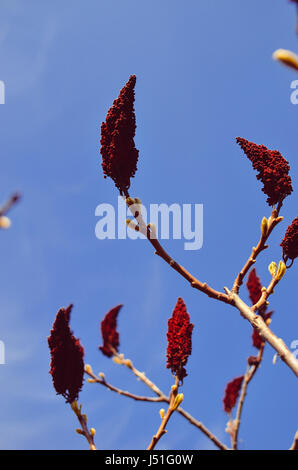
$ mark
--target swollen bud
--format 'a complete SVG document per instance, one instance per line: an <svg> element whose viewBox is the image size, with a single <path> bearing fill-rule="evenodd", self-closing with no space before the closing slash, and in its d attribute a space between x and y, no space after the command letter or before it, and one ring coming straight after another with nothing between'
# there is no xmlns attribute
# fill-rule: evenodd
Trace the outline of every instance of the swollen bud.
<svg viewBox="0 0 298 470"><path fill-rule="evenodd" d="M11 225L11 220L6 216L0 216L0 228L4 229L8 229Z"/></svg>
<svg viewBox="0 0 298 470"><path fill-rule="evenodd" d="M275 276L277 269L277 264L275 262L271 262L269 266L268 265L268 269L270 273L272 276L273 277Z"/></svg>
<svg viewBox="0 0 298 470"><path fill-rule="evenodd" d="M134 223L131 219L126 219L126 225L131 229L137 231L139 231L139 226Z"/></svg>
<svg viewBox="0 0 298 470"><path fill-rule="evenodd" d="M130 359L125 359L123 363L124 365L131 369L132 369L133 365L132 367L132 363Z"/></svg>
<svg viewBox="0 0 298 470"><path fill-rule="evenodd" d="M273 54L273 59L274 59L283 63L283 64L288 66L296 70L298 70L298 56L294 53L288 50L282 49L277 49Z"/></svg>
<svg viewBox="0 0 298 470"><path fill-rule="evenodd" d="M85 372L89 374L92 374L93 373L91 365L87 364L85 366Z"/></svg>
<svg viewBox="0 0 298 470"><path fill-rule="evenodd" d="M184 397L183 393L181 393L177 395L174 401L172 409L175 410L179 407L182 402Z"/></svg>
<svg viewBox="0 0 298 470"><path fill-rule="evenodd" d="M90 433L92 437L94 437L96 433L96 432L95 428L90 428Z"/></svg>
<svg viewBox="0 0 298 470"><path fill-rule="evenodd" d="M268 221L266 217L263 217L261 224L261 230L262 236L266 236L268 231Z"/></svg>
<svg viewBox="0 0 298 470"><path fill-rule="evenodd" d="M165 409L162 408L162 410L161 408L159 412L161 419L164 419L165 413Z"/></svg>
<svg viewBox="0 0 298 470"><path fill-rule="evenodd" d="M286 271L286 266L284 262L280 260L277 272L275 278L279 281L281 280L284 275Z"/></svg>

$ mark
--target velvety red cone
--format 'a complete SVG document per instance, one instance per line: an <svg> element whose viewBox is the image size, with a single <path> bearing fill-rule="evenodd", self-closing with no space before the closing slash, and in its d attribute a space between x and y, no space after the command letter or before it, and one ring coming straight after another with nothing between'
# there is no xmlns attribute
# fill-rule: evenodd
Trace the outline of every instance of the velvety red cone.
<svg viewBox="0 0 298 470"><path fill-rule="evenodd" d="M279 151L274 150L270 150L263 145L258 145L243 138L237 137L235 141L239 144L246 155L252 163L254 169L258 171L257 179L262 181L263 185L262 191L268 196L267 203L271 206L282 202L285 197L293 192L291 180L289 173L290 167L286 159L281 155Z"/></svg>
<svg viewBox="0 0 298 470"><path fill-rule="evenodd" d="M260 298L262 293L262 285L260 279L257 274L255 267L250 271L247 282L247 286L252 305L256 304ZM253 346L260 350L264 341L257 331L257 329L253 328L252 336L252 340ZM266 313L267 306L265 304L264 307L260 310L258 312L262 317L265 321L273 315L273 311Z"/></svg>
<svg viewBox="0 0 298 470"><path fill-rule="evenodd" d="M231 382L230 381L227 385L225 391L224 400L223 398L224 409L226 413L230 413L234 407L237 401L242 384L244 377L244 376L234 378Z"/></svg>
<svg viewBox="0 0 298 470"><path fill-rule="evenodd" d="M257 303L260 298L262 293L261 288L262 290L262 286L259 278L256 273L256 269L254 267L250 272L248 277L247 284L246 283L249 292L249 296L251 300L253 305Z"/></svg>
<svg viewBox="0 0 298 470"><path fill-rule="evenodd" d="M51 355L50 372L56 392L66 398L66 402L71 403L77 400L83 384L84 368L84 350L79 341L73 334L69 327L70 315L72 308L72 304L65 308L61 308L58 312L49 337L48 338L48 343Z"/></svg>
<svg viewBox="0 0 298 470"><path fill-rule="evenodd" d="M298 217L296 217L288 228L282 241L281 244L283 251L283 257L285 260L289 259L293 260L298 257Z"/></svg>
<svg viewBox="0 0 298 470"><path fill-rule="evenodd" d="M171 318L168 321L168 327L167 338L168 342L167 353L167 368L170 368L173 374L175 374L181 382L186 375L187 377L187 373L184 367L186 364L192 350L192 333L194 325L190 323L190 318L187 312L186 307L182 298L178 298L176 305Z"/></svg>
<svg viewBox="0 0 298 470"><path fill-rule="evenodd" d="M118 305L109 311L105 316L101 323L101 332L103 340L104 345L99 347L102 353L108 357L112 357L114 354L114 350L118 353L119 341L119 334L116 329L117 327L117 317L119 312L123 305Z"/></svg>
<svg viewBox="0 0 298 470"><path fill-rule="evenodd" d="M134 89L136 81L136 76L132 75L109 110L107 114L106 119L101 126L101 147L100 152L102 156L102 166L105 177L111 177L121 194L127 195L128 190L130 186L130 178L134 177L137 167L138 155L138 151L135 146L134 139L136 126L136 122L134 108L134 100L135 98Z"/></svg>

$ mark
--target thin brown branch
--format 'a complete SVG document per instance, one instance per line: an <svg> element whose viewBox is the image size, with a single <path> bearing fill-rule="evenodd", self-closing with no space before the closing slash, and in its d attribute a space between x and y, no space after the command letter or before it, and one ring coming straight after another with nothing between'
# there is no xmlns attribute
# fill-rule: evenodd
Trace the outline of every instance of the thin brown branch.
<svg viewBox="0 0 298 470"><path fill-rule="evenodd" d="M19 200L21 196L20 195L19 193L15 193L11 195L11 196L0 208L0 217L6 215L11 209Z"/></svg>
<svg viewBox="0 0 298 470"><path fill-rule="evenodd" d="M233 422L233 428L231 433L232 443L232 448L237 451L238 445L238 438L239 430L241 422L241 416L245 399L247 393L247 389L248 385L254 376L259 367L262 360L264 351L265 343L263 343L260 349L255 363L249 367L244 376L243 383L242 383L240 396L235 419Z"/></svg>
<svg viewBox="0 0 298 470"><path fill-rule="evenodd" d="M129 392L125 392L111 385L112 384L103 383L104 375L100 373L100 379L93 372L91 366L85 366L85 373L91 377L94 381L94 383L98 383L119 394L138 401L155 402L163 402L169 404L170 402L169 397L164 394L145 374L134 367L130 359L124 359L123 354L116 353L116 363L123 365L133 372L135 376L139 379L159 397L144 397L133 394ZM179 406L176 411L202 432L221 450L229 450L227 446L220 441L204 424L196 419L189 413Z"/></svg>
<svg viewBox="0 0 298 470"><path fill-rule="evenodd" d="M261 235L258 244L254 247L252 249L250 256L241 270L238 274L234 282L233 286L232 291L238 294L241 286L245 277L249 270L253 265L256 261L258 255L263 251L269 247L266 243L271 233L277 224L283 220L283 217L279 217L279 213L281 206L280 204L277 209L273 209L272 213L268 220L268 224L266 230L261 230Z"/></svg>
<svg viewBox="0 0 298 470"><path fill-rule="evenodd" d="M135 205L132 199L129 197L126 198L126 202L132 214L138 222L137 230L144 234L155 250L155 254L159 256L184 278L189 282L192 287L201 291L208 295L210 297L221 301L226 303L230 303L228 296L224 293L216 290L211 287L206 283L201 282L194 276L190 273L181 265L170 256L161 245L157 238L155 233L150 228L150 223L147 227L143 219L141 212L135 212Z"/></svg>
<svg viewBox="0 0 298 470"><path fill-rule="evenodd" d="M225 288L226 294L216 291L205 283L203 283L197 279L170 257L160 244L156 237L156 233L150 227L150 223L147 227L144 222L141 212L135 211L135 201L128 196L126 202L132 214L138 222L138 230L145 235L155 249L157 254L169 264L174 269L186 279L190 282L191 286L196 288L213 298L237 307L243 317L247 319L253 327L257 329L259 333L276 351L284 362L289 366L296 376L298 376L298 361L284 343L282 339L276 337L268 327L260 316L256 315L252 309L240 299L237 293L243 281L245 275L255 261L258 254L268 246L265 243L274 228L283 218L278 216L282 203L280 203L276 209L273 209L272 213L267 222L267 228L261 231L261 237L257 247L253 248L252 254L241 271L236 278L232 291ZM277 282L273 281L268 288L266 296L268 297L273 291L274 286Z"/></svg>
<svg viewBox="0 0 298 470"><path fill-rule="evenodd" d="M112 385L106 381L104 376L105 375L101 374L101 378L97 377L92 371L86 370L84 372L92 378L89 380L89 383L96 383L100 384L104 386L110 390L117 393L117 394L122 395L137 401L154 402L163 402L165 401L163 397L162 396L156 397L149 397L137 395L120 389Z"/></svg>
<svg viewBox="0 0 298 470"><path fill-rule="evenodd" d="M179 413L185 418L193 425L202 431L220 450L230 450L227 446L220 441L203 423L195 419L195 418L182 408L178 406L177 412Z"/></svg>
<svg viewBox="0 0 298 470"><path fill-rule="evenodd" d="M81 406L78 406L78 404L75 400L72 404L71 402L71 407L77 417L78 420L81 426L81 429L77 429L77 432L85 437L89 444L90 448L90 450L97 450L94 441L95 430L92 427L89 431L87 424L87 417L86 415L81 413Z"/></svg>
<svg viewBox="0 0 298 470"><path fill-rule="evenodd" d="M260 310L264 307L267 302L268 305L268 300L269 296L273 294L275 286L279 283L280 279L277 278L279 277L273 277L268 287L262 289L262 293L260 298L256 304L252 306L252 311L256 312Z"/></svg>
<svg viewBox="0 0 298 470"><path fill-rule="evenodd" d="M147 449L148 450L153 450L160 439L167 431L166 430L166 426L170 418L174 412L177 408L177 406L175 406L176 401L179 397L178 394L179 380L176 376L176 384L172 387L170 395L168 410L162 418L162 419L161 423L157 432L153 437ZM183 399L183 395L181 394L181 395Z"/></svg>
<svg viewBox="0 0 298 470"><path fill-rule="evenodd" d="M170 401L168 397L146 376L144 372L140 372L139 370L135 368L131 360L129 359L124 359L124 355L116 353L117 357L117 363L124 365L130 369L134 374L140 380L155 393L160 397L161 397L163 402L169 403ZM196 419L189 413L181 407L178 407L177 412L181 415L202 432L221 450L229 450L228 447L219 440L204 424Z"/></svg>
<svg viewBox="0 0 298 470"><path fill-rule="evenodd" d="M298 361L292 353L285 344L283 340L275 335L266 324L262 317L256 314L253 309L243 302L241 298L234 292L228 290L228 288L225 288L226 293L229 295L233 305L238 309L243 317L250 322L250 323L258 332L262 338L266 341L273 347L280 357L288 366L294 373L298 378Z"/></svg>
<svg viewBox="0 0 298 470"><path fill-rule="evenodd" d="M163 398L164 394L145 374L145 372L142 372L135 368L131 360L129 359L125 359L123 354L118 354L115 350L114 353L114 361L118 364L123 365L130 369L137 378L141 381L157 395L158 396Z"/></svg>

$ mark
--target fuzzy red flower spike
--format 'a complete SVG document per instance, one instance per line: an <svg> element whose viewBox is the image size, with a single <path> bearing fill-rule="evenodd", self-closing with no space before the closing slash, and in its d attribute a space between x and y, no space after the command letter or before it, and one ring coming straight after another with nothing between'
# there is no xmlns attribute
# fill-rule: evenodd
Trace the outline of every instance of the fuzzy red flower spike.
<svg viewBox="0 0 298 470"><path fill-rule="evenodd" d="M268 196L267 201L268 205L271 206L278 204L282 205L282 202L286 196L290 195L293 190L290 176L289 175L290 166L286 159L281 155L279 151L274 150L270 150L263 145L258 145L243 138L237 137L236 141L240 146L246 155L252 163L254 169L258 171L257 179L262 181L263 185L262 191Z"/></svg>
<svg viewBox="0 0 298 470"><path fill-rule="evenodd" d="M70 305L66 308L61 308L58 312L49 337L48 338L48 343L51 355L50 372L52 376L53 384L57 394L61 394L65 398L67 403L71 403L77 400L83 384L84 368L84 350L79 340L73 334L69 326L70 316L72 305Z"/></svg>
<svg viewBox="0 0 298 470"><path fill-rule="evenodd" d="M192 333L194 325L190 322L190 318L187 312L186 307L182 298L178 298L176 305L171 318L168 321L168 330L167 337L168 341L167 356L167 368L170 368L173 374L177 376L182 383L183 378L187 376L187 373L184 367L186 364L192 350Z"/></svg>
<svg viewBox="0 0 298 470"><path fill-rule="evenodd" d="M249 295L253 306L257 303L261 296L262 292L262 285L260 279L257 275L255 267L250 272L248 277L247 284L246 283L248 289ZM254 327L252 335L252 343L255 348L260 349L264 343L264 341L256 329ZM266 313L267 306L265 304L264 307L260 310L258 312L262 317L265 322L273 315L273 311Z"/></svg>
<svg viewBox="0 0 298 470"><path fill-rule="evenodd" d="M118 352L119 342L119 334L116 329L117 327L117 317L119 312L123 305L118 305L109 311L105 316L101 323L101 332L103 340L104 345L99 347L102 353L108 357L112 357L114 355L114 351Z"/></svg>
<svg viewBox="0 0 298 470"><path fill-rule="evenodd" d="M137 167L138 155L138 151L135 146L134 140L136 125L136 121L134 109L134 100L135 98L134 89L136 82L136 75L131 75L128 81L121 91L118 98L114 102L107 114L106 119L101 126L101 147L100 152L102 156L102 166L105 178L110 177L112 178L121 195L128 197L128 190L130 186L130 178L134 177Z"/></svg>
<svg viewBox="0 0 298 470"><path fill-rule="evenodd" d="M283 258L285 262L289 259L292 260L292 264L294 260L298 257L298 217L296 217L288 228L282 241L281 244L283 251Z"/></svg>
<svg viewBox="0 0 298 470"><path fill-rule="evenodd" d="M224 409L226 413L230 414L235 405L237 401L242 384L244 377L244 376L234 378L231 382L230 381L227 385L225 391L224 400L223 398Z"/></svg>

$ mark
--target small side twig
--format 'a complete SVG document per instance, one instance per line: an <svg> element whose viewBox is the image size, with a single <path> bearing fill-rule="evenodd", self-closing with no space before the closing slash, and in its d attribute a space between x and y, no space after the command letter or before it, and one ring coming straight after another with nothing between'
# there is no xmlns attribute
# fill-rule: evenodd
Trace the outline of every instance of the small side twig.
<svg viewBox="0 0 298 470"><path fill-rule="evenodd" d="M140 380L158 396L156 397L144 397L124 391L104 381L104 374L100 374L99 378L94 374L90 365L85 365L85 372L94 382L104 386L110 390L127 397L138 401L153 402L163 402L169 404L171 400L146 376L144 372L141 372L133 366L132 361L128 359L124 359L124 355L116 353L116 357L121 359L115 361L119 364L121 364L129 368L134 374ZM229 448L224 444L201 422L196 419L189 413L181 407L179 406L176 411L197 428L221 450L229 450Z"/></svg>
<svg viewBox="0 0 298 470"><path fill-rule="evenodd" d="M258 369L263 357L264 348L266 343L262 343L262 344L257 357L255 363L249 367L244 376L243 383L242 383L240 396L235 419L233 422L233 427L231 435L232 441L232 448L237 451L238 445L238 438L239 430L241 422L241 417L244 403L247 392L247 388L250 382L253 378Z"/></svg>
<svg viewBox="0 0 298 470"><path fill-rule="evenodd" d="M135 368L131 360L129 359L125 359L123 354L119 354L115 350L113 351L114 355L114 361L118 364L126 366L129 369L133 372L133 374L149 388L158 396L160 397L164 396L163 392L145 375L145 372L142 372Z"/></svg>
<svg viewBox="0 0 298 470"><path fill-rule="evenodd" d="M115 353L113 353L117 355L117 363L122 364L129 368L134 374L140 380L155 393L160 397L161 397L163 402L169 403L169 399L144 373L135 368L131 360L129 359L124 359L123 355L119 355L116 351ZM192 424L196 427L204 434L221 450L229 450L228 447L219 440L204 424L196 419L189 413L181 407L179 405L177 412L180 414Z"/></svg>
<svg viewBox="0 0 298 470"><path fill-rule="evenodd" d="M77 432L85 437L89 444L90 448L90 450L97 450L94 441L95 430L94 428L88 429L87 422L87 417L86 415L81 413L81 406L78 406L78 403L75 401L71 403L71 407L77 417L78 420L81 426L81 429L77 429Z"/></svg>
<svg viewBox="0 0 298 470"><path fill-rule="evenodd" d="M139 225L135 229L140 232L144 234L155 250L155 254L162 258L166 262L177 272L189 282L192 287L201 291L208 295L211 298L219 300L225 303L230 303L228 296L224 293L216 290L211 287L206 283L201 282L168 254L157 239L156 234L150 227L151 224L146 225L143 219L140 211L135 209L136 204L135 204L133 198L132 200L127 192L126 202L132 214L135 218Z"/></svg>
<svg viewBox="0 0 298 470"><path fill-rule="evenodd" d="M268 287L262 289L262 293L260 298L256 304L252 306L252 311L257 312L257 311L261 311L265 304L266 304L269 297L271 295L274 293L274 289L279 282L280 279L276 278L278 277L273 277Z"/></svg>
<svg viewBox="0 0 298 470"><path fill-rule="evenodd" d="M11 209L20 199L20 197L21 197L19 193L15 193L11 195L11 196L0 208L0 217L1 217L7 214Z"/></svg>
<svg viewBox="0 0 298 470"><path fill-rule="evenodd" d="M170 418L179 405L183 398L183 394L178 394L179 379L176 376L176 383L172 388L170 395L168 410L167 411L162 418L162 419L161 423L157 432L153 437L147 449L148 450L153 450L160 439L167 431L166 430L166 426Z"/></svg>
<svg viewBox="0 0 298 470"><path fill-rule="evenodd" d="M108 389L120 395L122 395L137 401L154 402L164 402L164 400L162 396L154 397L150 397L137 395L120 389L107 382L103 373L100 373L98 378L94 373L90 367L91 366L85 366L85 373L90 377L92 377L87 381L90 383L96 383L100 384L104 386Z"/></svg>
<svg viewBox="0 0 298 470"><path fill-rule="evenodd" d="M248 320L254 328L256 328L261 336L274 348L284 362L289 366L296 376L298 376L298 361L286 346L282 339L276 337L267 326L262 318L254 313L254 311L246 304L241 300L237 293L243 281L245 275L255 261L256 257L261 251L267 247L265 243L273 229L283 218L278 216L282 203L279 203L278 207L272 211L272 215L268 218L266 230L262 228L260 241L254 249L252 254L235 280L234 285L231 291L225 287L225 294L217 291L197 279L170 257L160 244L156 237L155 233L151 231L150 224L147 227L140 211L135 209L136 204L134 199L130 198L128 192L126 195L126 202L139 225L135 228L145 235L149 241L156 249L156 253L181 275L190 282L191 286L205 293L210 297L218 300L238 308L242 316ZM273 291L273 283L267 291L267 298Z"/></svg>
<svg viewBox="0 0 298 470"><path fill-rule="evenodd" d="M221 450L230 450L227 446L220 441L203 423L194 418L191 414L186 411L181 407L178 407L177 412L183 416L185 418L193 425L199 429L200 429L202 433L206 435L214 444L216 446Z"/></svg>
<svg viewBox="0 0 298 470"><path fill-rule="evenodd" d="M240 288L247 273L252 266L256 261L258 255L263 251L269 247L266 243L270 235L277 224L283 220L283 217L279 217L279 212L281 207L280 203L276 209L273 209L272 213L267 222L267 226L265 230L261 230L261 235L258 244L252 248L252 251L248 259L241 270L238 274L234 282L233 286L232 291L238 294Z"/></svg>

